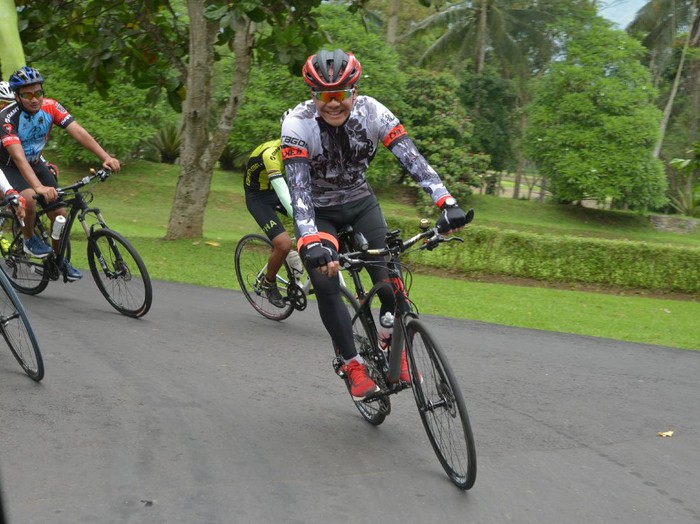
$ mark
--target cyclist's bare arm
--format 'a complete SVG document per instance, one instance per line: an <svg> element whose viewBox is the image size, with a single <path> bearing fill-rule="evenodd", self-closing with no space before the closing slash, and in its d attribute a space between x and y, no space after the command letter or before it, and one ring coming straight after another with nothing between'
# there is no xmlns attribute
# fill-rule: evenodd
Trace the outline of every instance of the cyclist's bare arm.
<svg viewBox="0 0 700 524"><path fill-rule="evenodd" d="M81 125L74 121L73 120L65 129L76 141L86 149L90 151L98 157L102 163L102 166L115 172L120 171L120 165L119 160L109 155L85 129Z"/></svg>

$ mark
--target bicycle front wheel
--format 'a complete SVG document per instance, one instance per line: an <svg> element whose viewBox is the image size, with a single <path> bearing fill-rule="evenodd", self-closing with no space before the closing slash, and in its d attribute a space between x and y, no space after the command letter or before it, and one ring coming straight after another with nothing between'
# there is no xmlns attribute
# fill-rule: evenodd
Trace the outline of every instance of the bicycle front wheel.
<svg viewBox="0 0 700 524"><path fill-rule="evenodd" d="M441 464L453 483L462 490L471 489L475 481L477 468L475 444L465 403L453 372L442 351L421 321L414 319L407 324L408 339L406 347L414 394L420 416L431 444Z"/></svg>
<svg viewBox="0 0 700 524"><path fill-rule="evenodd" d="M25 253L23 249L23 238L20 231L20 227L12 213L5 211L0 214L0 268L15 289L24 294L36 295L45 290L49 282L45 269L45 262L39 259L34 258Z"/></svg>
<svg viewBox="0 0 700 524"><path fill-rule="evenodd" d="M9 282L4 275L0 274L0 324L0 330L12 353L28 376L38 382L44 377L43 361L36 338L23 306Z"/></svg>
<svg viewBox="0 0 700 524"><path fill-rule="evenodd" d="M372 331L366 318L357 301L349 290L343 287L341 293L343 301L352 319L353 338L357 352L364 359L369 376L381 389L386 390L383 368L386 360L377 345L376 336L372 336ZM380 394L367 401L353 401L356 407L364 419L371 424L379 426L390 412L391 408L390 400L388 396Z"/></svg>
<svg viewBox="0 0 700 524"><path fill-rule="evenodd" d="M97 286L102 294L113 307L122 314L135 318L143 317L149 310L152 302L152 286L148 272L140 256L132 245L118 233L108 228L104 228L93 231L88 238L88 260L90 269Z"/></svg>
<svg viewBox="0 0 700 524"><path fill-rule="evenodd" d="M290 301L285 300L285 306L280 308L272 304L268 299L261 285L266 273L268 259L272 250L272 244L268 238L258 234L248 234L241 238L236 247L234 258L235 271L240 288L247 300L255 310L268 319L279 321L286 319L295 311ZM281 295L286 298L287 294L286 285L281 274L292 275L291 271L286 262L278 273L277 284Z"/></svg>

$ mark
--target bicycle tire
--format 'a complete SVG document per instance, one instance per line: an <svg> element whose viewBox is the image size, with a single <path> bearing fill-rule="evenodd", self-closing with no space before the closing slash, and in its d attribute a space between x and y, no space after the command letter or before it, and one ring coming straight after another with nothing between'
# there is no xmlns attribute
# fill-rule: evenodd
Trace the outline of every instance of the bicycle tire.
<svg viewBox="0 0 700 524"><path fill-rule="evenodd" d="M102 228L93 231L88 238L88 259L90 270L98 288L107 301L118 311L126 316L137 318L144 316L150 309L152 302L152 285L146 266L135 248L120 234L108 228Z"/></svg>
<svg viewBox="0 0 700 524"><path fill-rule="evenodd" d="M352 318L353 336L356 349L365 362L369 376L382 390L386 390L383 367L385 363L385 358L378 347L376 337L370 328L364 312L369 310L361 310L359 303L347 288L341 288L341 294L344 302ZM383 422L391 409L390 398L386 395L380 394L367 401L357 401L353 399L354 404L364 419L371 424L377 426ZM348 391L350 393L349 383L345 380Z"/></svg>
<svg viewBox="0 0 700 524"><path fill-rule="evenodd" d="M20 227L13 213L4 210L0 215L0 238L4 244L0 250L0 268L14 289L24 294L36 295L45 290L49 282L45 269L46 261L31 257L23 251L23 238Z"/></svg>
<svg viewBox="0 0 700 524"><path fill-rule="evenodd" d="M12 353L26 374L32 379L37 382L41 381L44 376L44 368L43 361L39 346L24 308L12 286L4 274L0 274L0 314L0 330Z"/></svg>
<svg viewBox="0 0 700 524"><path fill-rule="evenodd" d="M406 348L413 387L414 396L419 413L430 442L443 468L453 483L462 490L468 490L474 485L477 468L475 444L465 403L454 374L446 358L425 325L417 318L407 324L408 339Z"/></svg>
<svg viewBox="0 0 700 524"><path fill-rule="evenodd" d="M286 262L278 273L278 286L280 293L285 299L285 306L280 308L270 303L260 286L261 279L265 277L265 272L269 256L272 249L272 242L266 237L259 234L248 234L241 238L236 247L234 257L234 268L240 288L247 300L256 311L266 318L277 321L285 320L293 313L294 309L291 303L287 299L287 293L286 286L279 285L281 279L280 272L285 271L288 276L292 274L290 269Z"/></svg>

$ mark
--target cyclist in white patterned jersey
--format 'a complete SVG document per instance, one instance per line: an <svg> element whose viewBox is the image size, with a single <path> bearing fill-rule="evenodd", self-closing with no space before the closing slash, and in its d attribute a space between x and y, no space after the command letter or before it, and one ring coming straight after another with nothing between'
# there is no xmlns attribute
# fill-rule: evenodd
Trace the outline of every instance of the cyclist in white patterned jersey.
<svg viewBox="0 0 700 524"><path fill-rule="evenodd" d="M313 282L321 318L344 362L344 370L349 382L351 395L357 400L367 398L378 391L354 345L350 315L343 304L340 291L336 233L342 226L351 225L354 231L363 233L371 248L384 248L387 226L377 200L364 175L380 142L392 152L411 176L442 210L437 226L441 232L450 232L465 226L467 219L434 170L419 152L396 117L383 105L372 97L358 95L357 83L361 77L361 65L353 54L337 49L333 51L323 50L308 58L302 72L305 82L310 88L311 99L296 106L282 123L282 152L294 213L295 230L299 247ZM386 289L380 295L381 305L380 316L395 310L392 290ZM367 269L374 283L388 277L387 268L377 265ZM410 384L410 378L404 354L400 380Z"/></svg>

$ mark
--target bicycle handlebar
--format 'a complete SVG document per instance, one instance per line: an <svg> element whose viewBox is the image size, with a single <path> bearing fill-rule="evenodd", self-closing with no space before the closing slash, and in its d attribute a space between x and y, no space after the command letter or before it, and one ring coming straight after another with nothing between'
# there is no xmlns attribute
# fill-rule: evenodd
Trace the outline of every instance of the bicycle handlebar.
<svg viewBox="0 0 700 524"><path fill-rule="evenodd" d="M396 259L398 255L404 252L421 240L425 242L417 249L421 250L425 249L430 250L435 249L440 243L454 241L464 242L462 238L453 236L447 237L439 233L437 226L428 229L428 219L421 219L420 223L420 227L423 231L405 240L400 237L400 230L394 230L387 233L387 246L383 248L368 249L347 253L339 253L340 266L345 269L349 269L356 266L362 266L366 264L365 257L372 256L380 257L389 255L392 259Z"/></svg>
<svg viewBox="0 0 700 524"><path fill-rule="evenodd" d="M93 168L90 169L90 175L84 177L73 184L67 186L56 188L59 197L65 196L68 192L73 192L88 184L98 177L100 182L101 182L110 177L112 173L111 169L103 168L96 170Z"/></svg>

